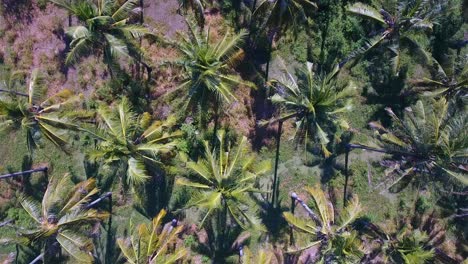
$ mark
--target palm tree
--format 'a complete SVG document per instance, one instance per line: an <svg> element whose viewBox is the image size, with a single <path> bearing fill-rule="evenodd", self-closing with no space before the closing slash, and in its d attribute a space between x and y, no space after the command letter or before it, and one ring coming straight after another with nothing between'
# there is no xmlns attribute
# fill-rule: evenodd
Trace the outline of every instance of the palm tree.
<svg viewBox="0 0 468 264"><path fill-rule="evenodd" d="M2 83L5 87L0 94L0 125L1 129L10 129L23 131L26 137L29 153L32 154L33 150L42 145L42 136L46 137L52 143L63 150L67 152L67 130L72 129L77 129L77 126L72 123L75 118L84 118L88 117L88 113L79 109L82 96L73 94L70 90L64 89L54 95L47 98L47 87L43 76L38 69L34 69L27 83L27 87L20 82L22 75L24 78L24 72L16 72L6 71ZM26 93L20 92L27 89Z"/></svg>
<svg viewBox="0 0 468 264"><path fill-rule="evenodd" d="M114 107L102 104L97 111L97 115L99 126L98 131L93 131L86 129L81 129L89 133L99 141L95 150L90 151L89 155L92 160L99 160L108 165L112 165L123 173L121 177L121 184L126 181L135 188L146 181L150 177L146 169L146 164L155 164L163 167L165 159L169 158L176 145L177 141L173 140L175 137L179 136L179 132L171 132L174 122L173 118L163 121L156 121L151 123L151 118L144 114L140 116L133 112L127 98L124 97L118 105Z"/></svg>
<svg viewBox="0 0 468 264"><path fill-rule="evenodd" d="M200 121L202 126L205 125L203 114L204 116L210 107L214 107L214 123L215 129L213 138L215 138L220 113L220 109L223 103L229 103L237 99L232 92L236 85L247 85L254 88L252 84L245 82L238 76L232 73L232 66L239 61L243 54L241 46L246 35L246 31L241 30L238 34L232 35L226 33L222 40L216 43L212 43L209 32L205 35L193 28L193 26L188 23L189 29L189 35L183 38L178 47L183 57L178 63L182 65L186 76L179 88L182 89L187 89L187 99L185 107L186 111L191 111L200 113Z"/></svg>
<svg viewBox="0 0 468 264"><path fill-rule="evenodd" d="M431 79L427 78L415 80L412 81L413 91L418 92L423 92L424 95L433 96L433 97L442 96L446 97L448 99L456 99L465 97L468 92L468 65L465 65L463 69L459 72L454 70L443 67L433 58L434 65L437 70L436 74L435 79Z"/></svg>
<svg viewBox="0 0 468 264"><path fill-rule="evenodd" d="M73 40L70 44L70 50L66 57L66 64L73 64L79 61L83 57L95 54L102 57L104 62L108 67L109 72L112 76L116 71L120 70L119 64L119 60L123 58L133 60L143 64L147 69L149 75L151 71L150 67L142 60L142 52L137 45L136 40L144 36L150 35L149 30L141 25L131 24L130 21L138 15L139 9L139 4L138 0L117 1L119 0L99 1L95 5L93 1L81 0L70 2L63 0L50 0L55 4L65 9L78 18L82 25L69 28L66 33Z"/></svg>
<svg viewBox="0 0 468 264"><path fill-rule="evenodd" d="M317 5L313 2L309 0L263 0L255 10L253 16L256 17L260 17L265 20L262 28L268 30L269 40L268 56L265 76L265 80L268 80L269 68L269 64L271 59L271 55L273 42L279 33L283 32L289 29L298 29L300 24L304 23L311 11L317 9Z"/></svg>
<svg viewBox="0 0 468 264"><path fill-rule="evenodd" d="M76 184L72 182L70 174L67 174L62 177L53 177L49 183L41 204L29 197L21 197L21 204L24 209L34 221L37 227L32 230L17 229L17 237L7 239L2 242L28 245L40 243L43 248L42 256L45 263L57 263L60 259L62 249L70 256L84 263L92 263L93 259L92 255L93 245L90 236L85 230L90 230L92 226L108 217L108 213L102 212L92 209L88 206L92 198L99 193L94 179L89 179Z"/></svg>
<svg viewBox="0 0 468 264"><path fill-rule="evenodd" d="M251 195L262 192L257 187L259 177L268 172L271 166L269 161L258 162L247 146L247 140L244 136L237 144L237 151L232 151L230 146L225 145L225 134L223 130L217 132L217 138L219 142L218 148L211 151L207 141L205 141L205 157L200 159L196 162L188 162L187 167L195 173L186 177L177 179L176 184L193 188L199 192L193 195L186 208L197 207L205 212L199 227L205 226L211 243L211 258L217 263L222 261L231 247L229 238L237 236L237 227L247 230L264 230L255 215L257 206Z"/></svg>
<svg viewBox="0 0 468 264"><path fill-rule="evenodd" d="M463 259L463 257L450 255L443 251L442 246L446 241L445 228L441 221L434 217L434 212L430 214L416 213L411 216L407 216L399 217L394 224L380 226L367 222L361 223L365 233L376 240L378 245L365 258L366 263L371 262L375 259L380 259L387 262L411 264L438 263L461 263L455 258Z"/></svg>
<svg viewBox="0 0 468 264"><path fill-rule="evenodd" d="M307 63L305 69L300 72L300 79L295 79L287 70L283 79L271 81L271 85L276 89L276 93L269 99L275 104L281 106L282 112L281 116L272 122L279 122L276 155L275 170L273 184L272 204L274 205L278 202L279 180L277 180L277 170L279 158L279 148L282 126L282 122L295 117L296 131L293 138L298 142L304 142L305 149L307 146L307 141L312 137L318 141L325 157L329 157L332 153L326 148L330 141L329 137L332 135L332 131L338 127L349 128L347 122L343 119L342 114L351 110L351 98L355 95L356 89L355 85L351 81L347 85L343 85L338 82L339 67L337 65L332 72L322 77L314 75L312 63Z"/></svg>
<svg viewBox="0 0 468 264"><path fill-rule="evenodd" d="M369 19L379 23L384 27L380 34L372 39L366 46L353 53L350 57L357 60L362 57L370 51L382 45L388 48L393 53L392 64L394 73L398 75L401 63L401 57L403 53L403 48L409 49L413 55L418 54L426 63L430 62L431 57L420 42L418 42L418 36L424 35L427 31L432 31L433 24L433 20L440 10L440 6L435 5L431 2L427 1L398 0L391 2L391 6L386 10L382 8L378 10L371 6L358 2L348 7L348 11L353 14Z"/></svg>
<svg viewBox="0 0 468 264"><path fill-rule="evenodd" d="M211 150L207 141L204 142L205 148L205 157L196 162L192 161L187 163L187 167L196 174L186 177L177 179L176 184L191 187L200 191L200 193L190 201L187 207L198 207L206 211L200 225L202 226L207 218L214 213L224 213L223 218L230 216L236 223L245 228L252 224L256 224L256 219L247 213L253 209L253 200L247 195L250 193L260 193L261 191L256 188L260 176L268 172L271 167L270 161L256 162L256 158L249 150L246 137L242 137L237 144L237 149L235 152L231 150L231 146L225 146L225 132L221 129L217 134L217 138L219 142L219 148Z"/></svg>
<svg viewBox="0 0 468 264"><path fill-rule="evenodd" d="M177 238L183 230L183 225L177 225L177 220L173 220L172 223L165 226L162 225L162 220L166 214L166 210L161 210L159 214L155 217L153 219L150 224L140 224L135 230L132 224L130 228L132 232L129 237L123 239L121 238L117 240L118 244L128 263L133 264L144 264L163 263L170 264L177 263L186 258L188 254L188 250L182 247L176 247Z"/></svg>
<svg viewBox="0 0 468 264"><path fill-rule="evenodd" d="M301 243L287 253L296 253L315 246L319 247L318 252L321 263L358 263L360 259L364 256L363 249L361 242L357 237L357 233L351 230L351 225L357 218L362 210L357 196L354 196L349 205L344 208L339 219L335 222L335 211L333 206L319 186L305 188L312 199L315 211L307 206L294 192L291 197L300 204L305 210L308 216L307 219L296 217L293 213L287 212L283 213L286 220L294 229L311 237L313 241L305 245Z"/></svg>
<svg viewBox="0 0 468 264"><path fill-rule="evenodd" d="M389 176L399 175L391 186L391 190L398 190L408 184L417 175L419 183L426 184L433 180L441 180L445 182L445 176L449 176L465 185L468 185L466 150L468 146L468 132L466 113L466 106L461 109L457 109L443 97L437 100L433 99L426 104L419 100L414 106L405 109L404 118L400 119L390 108L386 108L387 113L391 116L395 129L390 130L375 122L370 123L371 128L375 130L377 138L383 148L399 155L394 155L393 159L381 163L390 168L385 172Z"/></svg>

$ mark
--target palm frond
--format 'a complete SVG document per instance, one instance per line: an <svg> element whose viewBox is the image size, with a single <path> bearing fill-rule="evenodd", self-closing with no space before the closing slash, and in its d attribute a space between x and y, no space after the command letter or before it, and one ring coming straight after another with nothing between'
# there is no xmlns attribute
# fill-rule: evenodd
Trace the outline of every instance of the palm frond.
<svg viewBox="0 0 468 264"><path fill-rule="evenodd" d="M128 161L128 172L127 170L128 179L129 183L138 185L144 182L150 177L146 171L144 163L141 161L132 157Z"/></svg>
<svg viewBox="0 0 468 264"><path fill-rule="evenodd" d="M358 15L366 17L374 20L379 22L380 23L385 25L386 23L385 19L379 11L372 7L368 5L358 2L350 6L349 6L347 10L352 13Z"/></svg>

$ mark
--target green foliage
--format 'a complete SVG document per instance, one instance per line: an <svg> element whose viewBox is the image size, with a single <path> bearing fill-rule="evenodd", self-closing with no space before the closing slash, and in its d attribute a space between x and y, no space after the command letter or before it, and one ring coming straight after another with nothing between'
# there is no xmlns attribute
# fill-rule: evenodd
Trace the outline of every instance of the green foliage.
<svg viewBox="0 0 468 264"><path fill-rule="evenodd" d="M34 222L34 227L30 230L18 229L15 237L10 238L2 242L26 245L39 243L43 243L44 247L44 261L56 261L58 253L57 247L58 245L69 255L85 263L92 263L92 258L90 253L94 247L91 241L83 232L83 228L88 228L93 224L108 217L107 213L100 212L94 209L86 208L86 205L91 201L93 196L99 192L93 179L81 182L76 185L71 181L71 177L67 174L60 178L56 177L52 178L43 197L41 204L30 197L21 197L21 204L24 210Z"/></svg>
<svg viewBox="0 0 468 264"><path fill-rule="evenodd" d="M151 222L151 224L140 224L135 228L132 223L130 227L132 234L127 238L117 240L119 246L128 263L134 263L138 264L149 263L165 263L169 264L178 263L187 257L188 251L182 247L172 250L171 245L176 242L178 235L183 231L183 226L171 224L163 227L162 220L166 213L163 209Z"/></svg>
<svg viewBox="0 0 468 264"><path fill-rule="evenodd" d="M255 215L255 204L248 194L258 193L262 191L257 188L259 177L269 171L271 165L269 161L255 163L255 155L250 154L247 144L247 140L244 136L238 144L237 150L230 152L231 146L224 144L225 136L224 131L220 131L217 135L219 147L212 150L206 141L204 142L205 148L205 157L195 162L188 162L187 166L195 173L187 178L180 178L175 182L179 185L186 186L200 190L199 195L194 195L186 207L197 207L206 212L200 224L202 227L208 217L215 213L228 214L240 227L247 228L252 226L260 228L260 224Z"/></svg>
<svg viewBox="0 0 468 264"><path fill-rule="evenodd" d="M358 238L356 233L351 228L351 223L355 221L362 210L357 196L354 196L348 206L343 209L339 219L335 219L335 210L332 204L326 197L324 193L318 185L314 187L306 187L305 189L311 197L314 206L311 210L302 200L298 200L299 204L305 209L308 219L299 218L288 212L283 213L286 220L294 229L300 232L305 233L311 236L313 242L299 242L297 246L289 251L289 253L299 252L314 246L319 246L320 261L327 261L334 260L340 263L353 263L360 260L364 253L362 243Z"/></svg>
<svg viewBox="0 0 468 264"><path fill-rule="evenodd" d="M2 72L0 99L0 119L2 130L21 130L27 139L27 146L30 153L36 148L43 145L42 138L44 137L58 147L67 152L67 147L69 140L67 137L67 130L76 130L78 127L72 122L79 118L86 118L89 113L79 111L80 101L83 98L79 95L74 95L72 91L64 89L52 96L47 97L47 89L45 81L39 70L35 69L31 73L26 85L23 78L25 73L20 71L13 72L8 70ZM76 110L71 113L71 109Z"/></svg>
<svg viewBox="0 0 468 264"><path fill-rule="evenodd" d="M175 63L183 65L185 77L178 89L183 89L186 100L184 108L188 111L198 112L200 116L199 121L201 127L206 127L206 120L203 118L210 108L214 108L215 116L219 115L220 108L223 103L230 103L236 100L233 89L237 85L247 85L254 88L252 84L245 82L238 76L232 73L232 66L237 64L241 60L243 53L241 46L247 34L246 30L242 30L237 34L231 35L226 33L222 40L216 43L211 42L209 30L206 34L197 30L188 22L189 32L177 46L182 54L181 60Z"/></svg>
<svg viewBox="0 0 468 264"><path fill-rule="evenodd" d="M70 44L71 48L66 57L65 64L72 64L76 63L83 57L88 56L98 50L100 55L112 74L120 70L118 60L122 58L133 59L138 61L142 61L142 52L136 44L137 39L151 34L148 29L142 26L129 23L137 14L134 9L138 7L138 0L116 1L117 0L108 1L101 1L96 4L91 1L87 1L81 0L69 2L65 0L50 0L55 4L63 8L78 18L85 25L80 25L68 28L66 34L73 39Z"/></svg>
<svg viewBox="0 0 468 264"><path fill-rule="evenodd" d="M273 80L272 84L275 88L277 93L270 98L273 104L284 106L284 110L280 117L276 121L283 121L292 118L296 118L296 131L294 137L296 141L304 141L306 146L310 137L320 144L324 156L329 157L331 154L327 147L330 142L330 135L339 138L338 134L331 131L337 131L340 126L345 130L349 128L348 123L342 118L342 114L351 110L351 99L355 94L356 88L352 82L350 82L344 85L337 82L337 77L339 73L339 68L337 65L334 70L327 75L318 77L313 73L313 63L307 63L306 68L300 73L300 78L295 79L288 72L282 80Z"/></svg>
<svg viewBox="0 0 468 264"><path fill-rule="evenodd" d="M326 0L267 0L249 1L217 0L143 1L131 0L51 0L65 11L59 12L45 0L0 0L0 63L8 63L0 77L0 174L47 166L49 174L37 173L0 181L0 220L15 220L0 228L0 243L11 242L0 249L0 260L12 261L15 243L20 244L17 263L28 263L44 252L43 263L192 263L298 263L302 261L329 263L458 263L467 258L462 243L466 240L467 126L467 4L461 0L368 0L364 1ZM303 69L267 83L259 76L272 54L284 57L289 70L299 63L308 63ZM344 152L348 142L361 142L388 154L353 149L348 158L349 191L354 195L347 206L341 205L344 182ZM274 187L282 191L267 203L270 161L280 156ZM290 195L308 183L317 187L306 189L310 198L295 197L295 214L289 213ZM99 197L98 188L114 192L109 202L86 207ZM180 15L195 19L199 27L183 27ZM262 125L275 122L285 124L275 140L275 127ZM62 22L71 14L73 26L63 31ZM276 153L273 148L278 137L282 144ZM295 138L295 143L283 144L285 137ZM180 36L171 37L173 29L183 31ZM142 67L148 72L148 80L142 80ZM253 141L259 155L251 150L249 140ZM113 211L107 222L104 208ZM54 33L48 37L36 34L42 31ZM304 158L298 146L312 156ZM55 45L66 36L66 44ZM44 71L31 70L40 65ZM71 91L83 90L82 96Z"/></svg>
<svg viewBox="0 0 468 264"><path fill-rule="evenodd" d="M468 143L466 115L465 109L457 109L454 105L443 98L436 100L432 100L430 104L425 104L420 100L412 107L405 109L405 117L401 120L390 108L386 108L387 113L392 117L396 129L392 131L387 129L375 122L370 123L371 128L375 130L377 137L384 148L391 152L397 151L396 155L404 158L386 162L388 169L386 173L388 175L395 173L400 177L391 185L397 190L407 185L414 175L422 177L428 174L433 177L432 180L437 180L446 175L464 185L468 185L468 179L464 169L459 170L467 163L466 156L467 143ZM427 179L421 179L420 183L427 184Z"/></svg>
<svg viewBox="0 0 468 264"><path fill-rule="evenodd" d="M127 98L124 97L117 107L110 107L101 103L97 112L99 123L98 129L94 131L81 128L99 141L96 149L90 151L89 155L92 160L102 161L105 164L121 168L124 173L122 176L129 184L135 187L145 182L149 177L145 163L156 164L162 166L164 161L168 161L171 157L174 149L177 144L173 139L177 137L180 133L171 131L175 121L176 120L172 119L161 121L155 121L144 130L140 121L145 115L138 116L131 108Z"/></svg>

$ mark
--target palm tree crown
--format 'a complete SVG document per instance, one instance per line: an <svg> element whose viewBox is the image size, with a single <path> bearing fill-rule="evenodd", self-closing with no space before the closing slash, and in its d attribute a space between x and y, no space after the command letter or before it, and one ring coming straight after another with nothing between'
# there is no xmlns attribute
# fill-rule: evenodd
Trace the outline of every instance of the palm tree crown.
<svg viewBox="0 0 468 264"><path fill-rule="evenodd" d="M433 60L436 71L435 78L433 79L426 78L412 81L414 91L418 92L422 91L424 95L432 96L434 97L443 96L449 99L457 99L466 100L466 96L468 93L468 65L465 65L464 68L457 72L455 69L449 69L440 65L434 58Z"/></svg>
<svg viewBox="0 0 468 264"><path fill-rule="evenodd" d="M337 79L339 68L337 67L330 73L323 77L317 77L312 70L312 63L307 63L306 69L301 72L301 79L296 79L288 72L282 80L274 80L270 83L275 87L277 92L271 98L272 102L283 107L284 111L277 121L281 121L296 117L296 131L294 136L295 140L307 142L308 138L312 136L317 138L326 157L331 154L326 145L329 143L330 125L335 125L348 129L348 123L342 118L342 114L351 110L351 99L355 94L356 88L351 81L344 87L338 84Z"/></svg>
<svg viewBox="0 0 468 264"><path fill-rule="evenodd" d="M197 162L188 162L187 166L195 173L188 178L179 178L176 183L180 185L188 186L200 190L199 195L193 197L188 207L197 207L207 210L202 222L201 226L212 213L227 210L228 214L243 228L258 224L257 220L253 216L255 205L249 194L261 192L256 187L259 177L269 171L271 165L269 161L259 162L257 163L254 155L250 154L247 145L247 140L244 136L238 144L237 150L233 151L228 147L226 148L224 140L224 131L219 131L217 137L219 144L218 150L211 151L207 141L205 141L205 157Z"/></svg>
<svg viewBox="0 0 468 264"><path fill-rule="evenodd" d="M44 77L36 68L28 80L27 87L23 85L18 86L24 76L24 72L5 72L5 76L2 83L5 88L5 93L0 93L0 123L1 129L20 129L25 133L30 154L34 148L42 145L41 137L44 136L51 142L62 149L66 151L67 141L67 129L75 129L78 127L72 123L73 119L77 117L84 117L88 114L83 111L78 110L82 96L73 94L70 90L64 89L50 97L46 97L47 93ZM27 94L21 92L27 88ZM69 111L73 108L74 112Z"/></svg>
<svg viewBox="0 0 468 264"><path fill-rule="evenodd" d="M371 50L383 44L392 52L393 56L392 62L394 73L398 74L401 65L402 47L406 47L424 59L427 63L431 61L431 56L426 52L424 47L418 42L416 37L428 31L432 31L433 21L441 7L427 1L400 0L392 2L391 10L382 9L378 10L371 6L358 2L348 7L348 11L356 15L362 16L365 18L373 20L381 24L384 28L380 35L374 38L363 48L354 53L352 57L361 57Z"/></svg>
<svg viewBox="0 0 468 264"><path fill-rule="evenodd" d="M276 30L284 30L290 28L296 28L299 23L306 20L307 15L312 11L317 10L317 5L313 2L309 0L273 0L275 1L263 0L254 12L254 16L261 16L266 18L265 25Z"/></svg>
<svg viewBox="0 0 468 264"><path fill-rule="evenodd" d="M92 209L86 207L90 201L99 191L96 187L95 179L91 179L81 182L75 185L71 180L70 174L60 177L53 177L49 183L41 204L28 197L21 198L21 204L31 218L35 221L37 228L28 231L20 230L17 237L9 241L29 245L30 243L43 242L45 247L44 258L58 254L56 251L58 245L74 258L85 263L92 263L93 258L92 255L93 246L92 241L89 237L83 234L87 227L88 231L92 225L108 217L108 214Z"/></svg>
<svg viewBox="0 0 468 264"><path fill-rule="evenodd" d="M216 43L212 43L209 32L204 36L201 32L194 30L190 24L188 37L184 37L178 47L183 56L179 64L183 65L186 75L187 76L179 88L188 90L186 109L197 111L201 114L207 111L209 107L213 107L218 108L221 103L229 103L236 100L233 91L235 85L244 84L254 87L236 75L232 74L232 67L242 56L243 52L240 47L246 35L246 31L241 30L238 34L234 35L225 34L222 40Z"/></svg>
<svg viewBox="0 0 468 264"><path fill-rule="evenodd" d="M149 34L148 29L140 25L131 24L133 18L136 18L140 11L138 0L132 0L122 1L114 0L98 1L98 5L90 1L81 0L70 2L63 0L51 0L57 5L64 8L77 17L82 25L71 27L66 32L72 39L70 46L71 48L66 58L66 63L71 64L75 63L81 58L97 52L99 55L103 56L104 62L108 65L110 70L117 68L119 58L127 58L141 60L141 51L137 46L134 40Z"/></svg>
<svg viewBox="0 0 468 264"><path fill-rule="evenodd" d="M404 119L400 119L390 108L386 108L386 110L394 122L395 129L393 131L382 126L378 123L374 122L370 123L371 128L375 130L379 141L386 150L399 152L398 156L403 156L403 158L384 162L386 166L390 167L389 172L393 173L397 172L401 176L394 184L394 185L404 179L403 183L412 178L415 174L433 176L449 175L466 185L468 182L468 178L466 173L467 159L467 120L465 113L465 109L458 110L444 98L437 100L431 100L431 104L425 104L420 100L413 106L405 109Z"/></svg>
<svg viewBox="0 0 468 264"><path fill-rule="evenodd" d="M118 239L118 244L129 264L143 264L164 263L168 264L179 263L188 255L188 250L180 246L176 249L171 249L172 245L177 242L177 238L183 230L183 225L177 226L175 220L171 223L165 226L162 225L162 221L167 212L163 209L151 222L150 224L139 224L135 230L132 223L130 228L132 232L130 237L123 239Z"/></svg>
<svg viewBox="0 0 468 264"><path fill-rule="evenodd" d="M88 131L100 141L96 150L90 152L90 158L100 160L107 164L123 168L126 173L125 175L129 183L136 185L143 183L149 176L145 168L145 163L153 163L162 165L163 159L167 157L175 147L177 142L173 140L179 133L170 131L174 124L174 120L170 119L166 121L156 121L149 125L147 124L148 118L146 115L139 116L132 111L127 98L123 98L119 105L112 107L102 104L97 111L99 122L99 129L95 132Z"/></svg>
<svg viewBox="0 0 468 264"><path fill-rule="evenodd" d="M352 222L356 220L362 210L357 196L354 196L348 206L343 209L340 219L335 220L335 210L331 202L326 198L325 194L319 186L305 188L312 199L315 211L309 208L302 200L295 197L307 212L309 218L303 219L295 216L291 213L285 211L284 216L289 224L297 231L313 236L313 242L306 245L300 245L298 249L294 249L289 252L301 251L317 245L320 247L321 261L325 261L325 263L357 263L364 254L361 244L355 232L350 229Z"/></svg>

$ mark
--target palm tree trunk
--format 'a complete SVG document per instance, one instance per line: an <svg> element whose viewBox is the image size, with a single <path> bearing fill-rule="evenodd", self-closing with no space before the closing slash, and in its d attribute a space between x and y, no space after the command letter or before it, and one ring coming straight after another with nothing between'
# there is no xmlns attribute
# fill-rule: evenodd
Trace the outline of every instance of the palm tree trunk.
<svg viewBox="0 0 468 264"><path fill-rule="evenodd" d="M30 170L19 172L12 173L8 174L0 175L0 180L3 179L14 177L26 174L30 174L36 172L47 172L48 168L46 167L41 167L39 168Z"/></svg>
<svg viewBox="0 0 468 264"><path fill-rule="evenodd" d="M37 256L34 260L29 263L30 264L35 264L39 262L44 257L44 253L41 253L41 254Z"/></svg>
<svg viewBox="0 0 468 264"><path fill-rule="evenodd" d="M112 198L112 192L109 197L109 213L108 228L107 232L106 251L105 257L106 259L106 263L111 263L113 252L114 254L113 245L114 245L112 237L112 205L113 207Z"/></svg>
<svg viewBox="0 0 468 264"><path fill-rule="evenodd" d="M253 1L252 10L252 14L254 12L256 8L257 0L255 0Z"/></svg>
<svg viewBox="0 0 468 264"><path fill-rule="evenodd" d="M351 150L351 148L347 146L346 145L345 162L345 172L344 170L345 177L345 181L343 195L343 207L345 207L347 202L347 195L348 177L349 179L348 172L348 167L349 153Z"/></svg>
<svg viewBox="0 0 468 264"><path fill-rule="evenodd" d="M72 15L70 11L68 13L68 26L71 27L72 25ZM68 2L71 6L71 1L73 0L68 0Z"/></svg>
<svg viewBox="0 0 468 264"><path fill-rule="evenodd" d="M0 89L0 92L8 93L12 93L16 95L27 97L29 96L28 94L19 92L13 91L2 89Z"/></svg>
<svg viewBox="0 0 468 264"><path fill-rule="evenodd" d="M143 24L144 22L144 0L140 0L140 24Z"/></svg>
<svg viewBox="0 0 468 264"><path fill-rule="evenodd" d="M273 208L276 208L278 202L279 190L278 168L279 162L280 148L280 144L282 131L283 121L280 120L278 123L277 137L276 142L277 140L276 153L275 160L274 175L272 187L272 200L271 205L272 203Z"/></svg>
<svg viewBox="0 0 468 264"><path fill-rule="evenodd" d="M268 82L269 74L270 63L272 50L274 35L273 33L272 35L269 39L269 44L267 52L267 60L265 74L264 79L265 77L265 83Z"/></svg>
<svg viewBox="0 0 468 264"><path fill-rule="evenodd" d="M214 122L214 126L212 138L211 144L213 148L214 147L216 143L217 132L219 124L219 113L220 103L218 99L215 102L215 111Z"/></svg>

